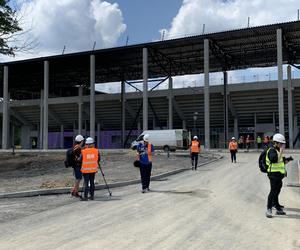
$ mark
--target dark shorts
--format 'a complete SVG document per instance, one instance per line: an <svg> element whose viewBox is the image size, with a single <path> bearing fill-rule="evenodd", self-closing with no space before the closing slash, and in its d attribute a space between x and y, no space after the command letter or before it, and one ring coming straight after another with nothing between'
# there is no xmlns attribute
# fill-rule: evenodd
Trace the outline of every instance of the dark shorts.
<svg viewBox="0 0 300 250"><path fill-rule="evenodd" d="M72 168L74 169L74 175L76 180L81 180L82 178L82 176L81 167L76 167Z"/></svg>

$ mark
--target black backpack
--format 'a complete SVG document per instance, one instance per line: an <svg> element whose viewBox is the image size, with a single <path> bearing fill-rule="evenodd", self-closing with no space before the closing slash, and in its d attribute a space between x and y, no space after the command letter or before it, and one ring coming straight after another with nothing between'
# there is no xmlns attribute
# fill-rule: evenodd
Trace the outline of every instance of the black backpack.
<svg viewBox="0 0 300 250"><path fill-rule="evenodd" d="M265 148L263 152L260 154L258 162L259 164L260 171L264 173L267 173L268 167L266 163L266 159L267 153L269 149L268 147L266 148Z"/></svg>
<svg viewBox="0 0 300 250"><path fill-rule="evenodd" d="M66 154L66 158L64 162L66 168L71 167L73 167L75 164L75 156L73 148L69 148L68 150L67 148Z"/></svg>

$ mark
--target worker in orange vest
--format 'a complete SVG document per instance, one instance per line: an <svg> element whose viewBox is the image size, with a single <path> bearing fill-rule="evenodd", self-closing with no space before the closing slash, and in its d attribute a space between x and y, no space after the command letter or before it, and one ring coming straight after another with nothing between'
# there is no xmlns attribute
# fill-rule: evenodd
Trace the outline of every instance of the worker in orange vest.
<svg viewBox="0 0 300 250"><path fill-rule="evenodd" d="M86 201L88 200L88 193L89 191L90 195L89 199L94 200L94 195L95 187L94 183L95 175L98 171L99 164L100 160L100 155L98 150L94 146L94 142L93 138L89 137L85 140L86 147L81 151L81 156L82 162L81 171L83 175L84 181L84 197L81 198L81 200Z"/></svg>
<svg viewBox="0 0 300 250"><path fill-rule="evenodd" d="M229 143L229 149L231 156L231 160L233 164L233 162L236 163L236 156L238 145L236 141L235 137L232 137L230 142Z"/></svg>
<svg viewBox="0 0 300 250"><path fill-rule="evenodd" d="M150 185L152 166L152 155L154 151L154 146L150 143L149 138L149 134L145 134L143 137L143 141L138 144L137 147L137 159L139 162L140 171L142 188L142 193L147 193L145 192L150 191L149 187Z"/></svg>
<svg viewBox="0 0 300 250"><path fill-rule="evenodd" d="M199 141L197 136L194 136L192 141L190 145L190 153L192 166L192 170L197 170L198 159L198 155L200 152L200 141Z"/></svg>

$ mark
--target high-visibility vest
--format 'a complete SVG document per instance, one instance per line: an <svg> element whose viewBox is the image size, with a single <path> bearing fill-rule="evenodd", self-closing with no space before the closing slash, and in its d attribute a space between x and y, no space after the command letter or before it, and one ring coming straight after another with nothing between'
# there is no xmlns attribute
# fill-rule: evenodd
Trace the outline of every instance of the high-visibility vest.
<svg viewBox="0 0 300 250"><path fill-rule="evenodd" d="M232 141L229 143L229 150L236 150L237 148L237 143Z"/></svg>
<svg viewBox="0 0 300 250"><path fill-rule="evenodd" d="M286 173L285 164L283 160L283 156L280 157L277 163L271 163L268 157L268 154L271 148L269 148L266 153L266 164L268 167L267 173L268 171L268 173L273 172L279 172L283 174L285 174ZM279 157L279 153L276 149L276 151Z"/></svg>
<svg viewBox="0 0 300 250"><path fill-rule="evenodd" d="M257 143L261 143L262 142L261 137L257 137Z"/></svg>
<svg viewBox="0 0 300 250"><path fill-rule="evenodd" d="M82 163L81 172L84 173L94 173L98 172L98 155L99 153L98 149L94 148L86 148L81 151L82 157Z"/></svg>
<svg viewBox="0 0 300 250"><path fill-rule="evenodd" d="M147 149L147 153L149 162L152 162L152 145L149 143L148 142ZM137 155L137 160L140 160L140 156L138 152Z"/></svg>
<svg viewBox="0 0 300 250"><path fill-rule="evenodd" d="M191 144L191 152L194 153L199 153L200 151L200 146L199 148L200 143L198 141L194 140L193 140Z"/></svg>

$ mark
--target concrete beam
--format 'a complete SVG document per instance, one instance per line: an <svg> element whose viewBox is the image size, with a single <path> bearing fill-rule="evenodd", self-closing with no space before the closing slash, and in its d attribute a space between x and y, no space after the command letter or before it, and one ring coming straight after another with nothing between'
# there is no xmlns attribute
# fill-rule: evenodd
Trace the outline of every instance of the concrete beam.
<svg viewBox="0 0 300 250"><path fill-rule="evenodd" d="M269 81L267 82L235 84L230 85L230 92L249 91L256 91L276 89L278 85L278 81ZM80 98L77 95L72 97L67 97L49 98L48 101L49 105L62 104L69 104L76 103L80 102ZM40 105L40 99L32 99L34 100L10 101L10 107L17 107L36 106ZM187 88L177 89L173 89L174 96L194 95L195 90L200 93L203 92L203 87L195 87L194 90ZM120 94L105 94L103 95L95 95L95 101L97 102L113 100L120 100ZM160 90L158 91L152 91L148 93L148 98L163 97L168 97L168 90ZM142 93L136 92L132 92L130 93L126 93L126 100L134 99L138 99L142 98ZM216 86L210 86L210 94L219 93L223 93L223 85L218 85ZM293 79L293 87L295 88L300 87L300 79ZM90 96L83 96L81 101L88 104ZM287 89L287 81L283 81L283 86ZM0 112L2 112L1 108Z"/></svg>

